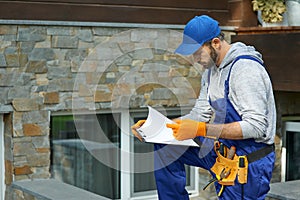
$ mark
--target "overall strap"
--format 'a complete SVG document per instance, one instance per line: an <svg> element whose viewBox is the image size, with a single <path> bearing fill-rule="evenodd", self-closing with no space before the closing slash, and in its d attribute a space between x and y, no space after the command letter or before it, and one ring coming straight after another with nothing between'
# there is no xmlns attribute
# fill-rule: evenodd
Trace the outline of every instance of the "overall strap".
<svg viewBox="0 0 300 200"><path fill-rule="evenodd" d="M238 60L243 59L249 59L257 62L263 66L265 65L258 59L252 56L248 55L241 55L237 57L236 57L232 64L231 64L228 75L227 80L228 81L229 81L231 72L233 66ZM211 69L209 69L208 72L208 86L210 85L210 81Z"/></svg>
<svg viewBox="0 0 300 200"><path fill-rule="evenodd" d="M228 81L229 81L231 72L233 66L238 60L243 59L247 59L252 60L257 62L261 65L264 66L264 64L258 59L252 56L248 55L241 55L237 57L236 57L232 64L231 64L228 75L227 80Z"/></svg>
<svg viewBox="0 0 300 200"><path fill-rule="evenodd" d="M225 86L224 90L224 94L226 99L228 99L229 91L229 81L231 73L231 71L234 65L238 60L243 59L247 59L252 60L257 62L264 67L264 64L258 59L252 56L248 55L240 55L239 57L238 55L232 63L229 70L227 78L225 81L224 88ZM207 91L208 97L208 101L211 102L209 95L210 75L211 77L211 69L209 69L208 72L208 82Z"/></svg>
<svg viewBox="0 0 300 200"><path fill-rule="evenodd" d="M231 71L234 65L238 60L243 59L247 59L252 60L256 62L257 62L264 67L263 63L258 59L252 56L248 55L241 55L237 57L236 57L232 64L231 64L228 74L227 79L225 81L225 89L224 94L225 92L225 96L228 100L229 90L229 81L231 73Z"/></svg>

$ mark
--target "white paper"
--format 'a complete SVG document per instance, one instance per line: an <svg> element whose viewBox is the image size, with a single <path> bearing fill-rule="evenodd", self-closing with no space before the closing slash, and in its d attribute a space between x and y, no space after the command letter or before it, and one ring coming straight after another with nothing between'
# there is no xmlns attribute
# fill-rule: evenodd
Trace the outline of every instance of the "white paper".
<svg viewBox="0 0 300 200"><path fill-rule="evenodd" d="M172 144L177 145L194 146L198 146L192 139L180 141L176 140L173 136L173 132L171 128L167 128L166 125L168 123L174 123L174 122L166 117L162 114L156 110L149 106L148 107L149 111L148 116L145 123L139 128L137 129L138 133L142 136L146 143L147 142L151 143Z"/></svg>

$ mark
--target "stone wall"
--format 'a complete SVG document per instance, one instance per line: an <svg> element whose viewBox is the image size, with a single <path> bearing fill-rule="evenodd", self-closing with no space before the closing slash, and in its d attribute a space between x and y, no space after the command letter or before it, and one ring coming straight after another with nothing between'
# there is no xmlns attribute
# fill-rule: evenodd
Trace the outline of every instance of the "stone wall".
<svg viewBox="0 0 300 200"><path fill-rule="evenodd" d="M5 181L8 186L14 181L36 179L50 179L50 145L49 138L51 113L59 111L92 110L127 108L138 108L146 105L175 107L180 106L192 106L198 94L200 83L201 68L192 66L188 60L172 53L181 40L180 32L175 30L156 28L138 28L69 26L23 25L0 25L0 111L4 113L5 127ZM23 193L7 188L6 199L14 197L22 200Z"/></svg>

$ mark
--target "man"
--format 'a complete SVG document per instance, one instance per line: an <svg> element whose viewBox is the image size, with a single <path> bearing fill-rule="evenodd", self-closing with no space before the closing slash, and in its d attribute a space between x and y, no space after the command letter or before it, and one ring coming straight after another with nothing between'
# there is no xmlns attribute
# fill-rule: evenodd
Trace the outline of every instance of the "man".
<svg viewBox="0 0 300 200"><path fill-rule="evenodd" d="M167 124L167 127L172 128L174 137L178 140L197 139L203 143L198 147L187 147L171 145L155 144L155 175L159 199L166 200L182 200L189 199L185 186L185 177L184 164L198 166L210 171L213 176L216 189L219 199L231 200L236 199L264 199L269 189L269 185L275 160L274 143L276 124L276 113L272 87L268 74L264 68L261 54L251 46L247 46L241 42L230 44L224 40L224 36L219 27L218 22L206 15L202 15L191 19L185 27L182 44L174 52L184 55L193 55L194 61L201 64L206 70L203 75L200 94L194 107L188 115L174 120L176 124ZM141 126L144 121L140 121L132 127L133 133L138 137L135 129ZM229 156L230 148L235 150L230 158L222 159L226 156L225 149ZM220 144L226 146L222 151Z"/></svg>

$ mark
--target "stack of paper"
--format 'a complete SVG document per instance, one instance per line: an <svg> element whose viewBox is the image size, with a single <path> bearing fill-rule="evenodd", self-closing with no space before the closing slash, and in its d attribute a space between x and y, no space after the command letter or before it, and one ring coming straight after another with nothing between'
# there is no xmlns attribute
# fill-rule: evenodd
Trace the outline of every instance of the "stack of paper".
<svg viewBox="0 0 300 200"><path fill-rule="evenodd" d="M198 146L192 139L180 141L176 140L173 136L173 132L171 128L167 128L166 125L168 123L175 123L156 110L149 106L148 107L149 111L148 116L145 123L139 128L137 129L138 133L142 136L145 142L153 143L170 144L178 145L193 146Z"/></svg>

